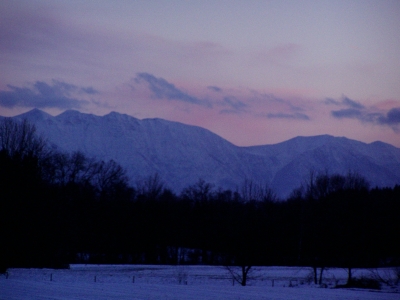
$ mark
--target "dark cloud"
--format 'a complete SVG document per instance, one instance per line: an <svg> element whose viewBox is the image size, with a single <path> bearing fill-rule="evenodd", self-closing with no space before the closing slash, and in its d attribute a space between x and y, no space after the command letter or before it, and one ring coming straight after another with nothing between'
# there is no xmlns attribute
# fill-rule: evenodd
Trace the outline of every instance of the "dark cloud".
<svg viewBox="0 0 400 300"><path fill-rule="evenodd" d="M354 101L347 97L343 97L342 102L345 105L352 108L357 109L361 109L366 108L363 105L358 102Z"/></svg>
<svg viewBox="0 0 400 300"><path fill-rule="evenodd" d="M266 114L266 117L270 119L278 118L279 119L288 119L305 120L310 120L310 119L306 114L298 113L289 114L287 113L270 113Z"/></svg>
<svg viewBox="0 0 400 300"><path fill-rule="evenodd" d="M32 87L19 87L8 85L9 91L0 91L0 106L9 108L16 107L56 108L65 109L73 108L77 109L89 103L88 101L75 98L77 96L86 94L91 95L99 93L91 87L80 87L67 83L55 80L53 80L51 85L41 81L37 81Z"/></svg>
<svg viewBox="0 0 400 300"><path fill-rule="evenodd" d="M304 118L305 115L299 112L303 111L307 108L304 107L304 102L302 105L297 99L285 98L278 97L273 94L267 94L265 93L259 94L255 91L253 91L253 95L255 96L254 100L255 100L259 99L265 103L269 103L275 107L277 105L281 107L286 107L283 109L279 109L282 111L289 111L292 113L288 113L288 115L297 117L297 116L304 116L302 117L298 117L300 119Z"/></svg>
<svg viewBox="0 0 400 300"><path fill-rule="evenodd" d="M336 118L342 119L343 118L362 118L362 114L363 115L361 111L357 109L349 108L351 109L343 109L339 110L331 111L332 116L333 116Z"/></svg>
<svg viewBox="0 0 400 300"><path fill-rule="evenodd" d="M237 110L241 110L245 109L248 105L232 96L231 96L224 97L223 102L223 103L228 105L234 109Z"/></svg>
<svg viewBox="0 0 400 300"><path fill-rule="evenodd" d="M250 101L253 103L257 103L263 107L268 107L268 110L263 112L255 111L254 113L256 116L271 119L277 119L296 120L305 121L310 120L310 117L304 112L308 110L306 103L299 99L289 97L285 98L279 97L271 93L260 93L257 91L251 90L253 96Z"/></svg>
<svg viewBox="0 0 400 300"><path fill-rule="evenodd" d="M351 100L347 98L348 100L345 99L342 104L352 107L347 109L335 110L331 111L332 116L338 119L350 118L351 119L356 119L362 122L388 126L392 128L396 132L400 132L400 107L392 108L386 113L378 112L374 112L360 104Z"/></svg>
<svg viewBox="0 0 400 300"><path fill-rule="evenodd" d="M218 105L224 106L228 106L230 108L226 109L223 109L218 112L221 114L237 114L245 112L249 112L245 109L249 107L247 104L233 96L225 96L222 101L218 102Z"/></svg>
<svg viewBox="0 0 400 300"><path fill-rule="evenodd" d="M378 123L388 125L400 125L400 107L396 107L398 108L394 108L390 109L386 115L380 115L377 119Z"/></svg>
<svg viewBox="0 0 400 300"><path fill-rule="evenodd" d="M81 90L83 93L90 94L98 94L99 92L93 88L91 87L87 87L85 88L81 88Z"/></svg>
<svg viewBox="0 0 400 300"><path fill-rule="evenodd" d="M175 100L180 101L187 102L193 104L211 107L211 103L207 100L198 98L190 95L176 88L174 84L169 83L169 82L162 78L158 78L148 73L138 73L135 79L136 83L146 82L148 84L149 88L156 98L161 99Z"/></svg>
<svg viewBox="0 0 400 300"><path fill-rule="evenodd" d="M207 88L213 91L218 92L222 92L222 89L216 86L208 86Z"/></svg>
<svg viewBox="0 0 400 300"><path fill-rule="evenodd" d="M325 105L326 104L330 105L331 104L336 105L340 105L341 103L341 102L331 98L327 98L323 101Z"/></svg>
<svg viewBox="0 0 400 300"><path fill-rule="evenodd" d="M331 98L327 98L322 102L325 104L330 105L345 106L354 109L364 109L365 107L360 103L345 96L341 96L343 97L339 100L336 100Z"/></svg>
<svg viewBox="0 0 400 300"><path fill-rule="evenodd" d="M335 118L340 119L348 118L353 119L357 119L361 121L367 122L371 122L374 118L368 111L365 106L360 103L345 96L342 96L341 100L337 100L329 98L325 99L324 103L329 105L332 104L337 106L346 107L341 109L331 111L331 115Z"/></svg>

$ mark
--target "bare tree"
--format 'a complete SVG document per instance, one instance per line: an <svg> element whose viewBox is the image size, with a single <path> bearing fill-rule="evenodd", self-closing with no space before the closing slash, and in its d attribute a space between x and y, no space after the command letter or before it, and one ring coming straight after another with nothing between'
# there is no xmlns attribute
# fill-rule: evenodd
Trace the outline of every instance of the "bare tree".
<svg viewBox="0 0 400 300"><path fill-rule="evenodd" d="M100 193L104 193L105 191L109 191L116 188L120 186L127 186L128 179L126 175L126 171L118 164L113 160L106 162L102 161L98 163L96 163L93 169L94 170L93 179L94 185L98 188Z"/></svg>
<svg viewBox="0 0 400 300"><path fill-rule="evenodd" d="M393 267L391 268L384 268L380 269L376 268L370 270L373 279L374 279L381 283L385 284L388 286L393 286L391 287L398 286L400 283L400 267Z"/></svg>
<svg viewBox="0 0 400 300"><path fill-rule="evenodd" d="M356 194L369 189L369 184L365 178L355 172L349 172L345 175L335 174L329 175L327 171L319 174L314 170L310 170L308 181L303 184L302 187L292 194L293 197L302 198L312 202L330 198L336 199L340 199L350 192L352 194L354 191ZM326 249L326 242L324 239L326 235L316 224L320 224L325 222L321 218L323 211L323 206L313 204L310 207L310 214L308 218L310 220L309 230L313 244L314 254L311 264L313 270L314 280L315 284L322 284L323 273L330 258L327 253L330 253ZM350 264L347 269L348 275L348 283L352 281L352 269L351 262L354 257L347 262ZM354 240L353 238L349 241L353 246ZM357 197L355 194L351 197Z"/></svg>
<svg viewBox="0 0 400 300"><path fill-rule="evenodd" d="M345 189L350 190L359 191L368 190L370 186L369 182L361 175L359 173L355 172L348 172L346 178L345 185Z"/></svg>
<svg viewBox="0 0 400 300"><path fill-rule="evenodd" d="M155 173L154 175L149 176L146 178L142 180L138 180L136 183L136 188L139 195L142 195L149 199L155 200L156 199L161 195L164 189L164 184L159 174Z"/></svg>
<svg viewBox="0 0 400 300"><path fill-rule="evenodd" d="M322 284L323 274L324 271L328 269L325 267L320 267L319 270L319 276L318 273L318 268L315 264L312 268L313 269L313 273L314 283L317 284L321 285Z"/></svg>
<svg viewBox="0 0 400 300"><path fill-rule="evenodd" d="M227 266L225 267L229 272L231 275L233 280L243 286L246 286L248 282L250 273L250 271L252 268L252 266L249 266L244 265L237 267L231 266Z"/></svg>
<svg viewBox="0 0 400 300"><path fill-rule="evenodd" d="M198 202L206 201L210 200L214 191L214 185L206 182L205 180L201 179L199 179L195 184L190 186L186 188L182 191L181 197L193 200L193 201Z"/></svg>
<svg viewBox="0 0 400 300"><path fill-rule="evenodd" d="M273 190L266 184L264 185L260 184L246 178L243 183L240 190L240 198L246 203L250 205L254 204L254 201L259 202L267 202L271 201L273 202L277 200L277 197ZM253 265L251 257L251 250L256 242L254 240L248 245L243 245L241 252L237 257L238 261L237 262L238 266L225 266L231 275L234 280L245 287L249 278L249 273L252 269ZM246 223L250 220L243 220L245 226L247 227L250 224Z"/></svg>
<svg viewBox="0 0 400 300"><path fill-rule="evenodd" d="M249 179L246 178L243 183L240 190L240 195L242 199L246 202L251 201L273 201L277 200L277 198L276 194L268 185L268 184L263 185L259 183L255 183L253 180Z"/></svg>
<svg viewBox="0 0 400 300"><path fill-rule="evenodd" d="M368 190L370 185L368 181L362 176L358 173L349 171L346 175L336 174L330 175L325 169L325 172L319 174L314 170L310 170L308 180L298 189L296 189L292 196L297 193L297 195L302 197L306 199L322 199L330 194L346 190L349 191L351 190L356 191Z"/></svg>
<svg viewBox="0 0 400 300"><path fill-rule="evenodd" d="M92 182L96 176L96 172L101 171L101 164L96 162L93 158L89 158L79 151L74 152L71 154L55 151L47 158L45 166L46 172L45 176L47 181L56 184L63 186L70 184L83 183L91 183L95 184L98 182Z"/></svg>
<svg viewBox="0 0 400 300"><path fill-rule="evenodd" d="M5 151L8 155L13 156L17 155L21 158L24 158L26 156L35 156L39 157L45 154L46 147L46 143L44 139L36 134L36 127L28 122L26 119L21 122L14 121L10 118L4 118L0 123L0 150Z"/></svg>

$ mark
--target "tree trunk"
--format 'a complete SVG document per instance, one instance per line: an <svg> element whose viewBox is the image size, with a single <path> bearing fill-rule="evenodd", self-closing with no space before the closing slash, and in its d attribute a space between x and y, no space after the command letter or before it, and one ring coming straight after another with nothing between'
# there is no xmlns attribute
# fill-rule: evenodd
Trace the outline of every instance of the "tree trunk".
<svg viewBox="0 0 400 300"><path fill-rule="evenodd" d="M350 285L352 281L352 268L350 267L348 267L348 274L347 285Z"/></svg>
<svg viewBox="0 0 400 300"><path fill-rule="evenodd" d="M241 284L242 286L246 286L247 282L247 276L249 271L251 267L252 266L242 266L242 280Z"/></svg>
<svg viewBox="0 0 400 300"><path fill-rule="evenodd" d="M317 267L315 266L313 267L314 279L314 283L317 284L318 284L317 278L318 280L317 271Z"/></svg>
<svg viewBox="0 0 400 300"><path fill-rule="evenodd" d="M321 285L322 284L323 272L325 268L323 267L320 268L319 285L320 284Z"/></svg>

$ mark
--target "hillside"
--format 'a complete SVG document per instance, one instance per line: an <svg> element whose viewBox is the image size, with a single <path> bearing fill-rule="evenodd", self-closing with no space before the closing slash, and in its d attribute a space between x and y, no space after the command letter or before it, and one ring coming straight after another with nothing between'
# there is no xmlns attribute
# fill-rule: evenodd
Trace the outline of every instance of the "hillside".
<svg viewBox="0 0 400 300"><path fill-rule="evenodd" d="M139 179L158 173L167 186L178 192L201 178L220 187L234 189L241 185L245 178L267 184L275 190L279 196L286 197L307 178L310 170L344 174L350 171L358 172L367 178L373 186L393 186L400 183L400 149L385 143L379 142L368 144L345 138L326 135L310 137L297 137L278 144L247 147L238 147L206 129L160 119L139 119L123 114L112 112L104 116L97 116L70 110L56 116L52 116L42 111L36 109L13 118L18 119L26 119L36 125L39 133L61 149L67 151L81 150L87 154L102 159L113 159L126 168L133 184Z"/></svg>

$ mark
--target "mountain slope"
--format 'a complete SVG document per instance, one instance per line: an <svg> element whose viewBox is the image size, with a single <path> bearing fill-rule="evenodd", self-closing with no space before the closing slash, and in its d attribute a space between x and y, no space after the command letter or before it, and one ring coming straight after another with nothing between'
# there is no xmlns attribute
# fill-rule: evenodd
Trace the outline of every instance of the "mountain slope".
<svg viewBox="0 0 400 300"><path fill-rule="evenodd" d="M259 154L274 160L275 170L275 174L271 184L279 194L286 194L288 189L292 190L298 186L302 180L307 180L310 170L314 170L320 172L337 173L344 174L350 171L357 172L366 177L373 186L393 186L400 183L400 149L385 143L379 142L368 144L352 140L342 137L335 137L327 135L307 137L297 137L278 144L262 146L248 147L248 151Z"/></svg>
<svg viewBox="0 0 400 300"><path fill-rule="evenodd" d="M373 186L391 186L400 183L400 149L381 142L367 144L352 140L325 135L312 137L297 137L280 144L248 147L238 147L209 131L199 127L158 119L149 119L139 120L130 116L113 112L102 117L73 111L67 111L54 117L36 109L22 115L13 118L18 119L26 119L35 124L39 132L61 149L67 151L81 150L91 156L95 156L100 159L114 159L127 169L132 182L158 173L168 186L177 192L201 178L220 187L234 189L241 185L245 178L269 184L281 197L285 197L305 180L310 170L334 172L345 174L349 171L356 171L366 177Z"/></svg>

